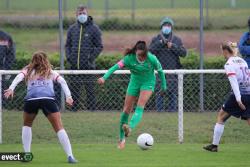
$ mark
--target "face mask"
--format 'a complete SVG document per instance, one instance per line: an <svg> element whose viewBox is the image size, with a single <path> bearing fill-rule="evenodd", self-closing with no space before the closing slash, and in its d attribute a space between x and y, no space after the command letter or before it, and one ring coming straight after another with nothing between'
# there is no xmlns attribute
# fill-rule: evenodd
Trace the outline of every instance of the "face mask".
<svg viewBox="0 0 250 167"><path fill-rule="evenodd" d="M165 34L169 34L171 31L171 27L163 26L162 29L162 33Z"/></svg>
<svg viewBox="0 0 250 167"><path fill-rule="evenodd" d="M80 23L85 23L87 21L88 17L86 14L81 14L80 16L79 14L77 18Z"/></svg>

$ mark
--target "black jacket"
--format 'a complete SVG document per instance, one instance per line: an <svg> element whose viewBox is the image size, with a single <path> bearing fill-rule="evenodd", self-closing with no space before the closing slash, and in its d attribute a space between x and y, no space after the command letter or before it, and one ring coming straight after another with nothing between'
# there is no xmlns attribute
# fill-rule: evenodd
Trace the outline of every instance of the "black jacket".
<svg viewBox="0 0 250 167"><path fill-rule="evenodd" d="M176 36L171 33L170 35L166 36L165 36L161 33L155 37L153 38L149 47L150 52L152 52L159 60L164 70L165 69L179 69L182 67L180 62L180 58L178 57L184 57L187 55L187 51L184 47L180 38ZM174 43L173 44L171 48L168 48L166 42L167 44L167 41Z"/></svg>
<svg viewBox="0 0 250 167"><path fill-rule="evenodd" d="M95 69L96 65L95 64L95 60L101 52L103 48L102 40L101 36L101 32L99 28L96 24L93 23L93 20L91 16L89 16L87 22L83 24L79 23L78 21L74 24L69 27L67 34L66 44L65 46L66 50L66 54L67 60L71 66L72 71L73 70L88 70ZM80 37L81 31L82 28L82 34Z"/></svg>
<svg viewBox="0 0 250 167"><path fill-rule="evenodd" d="M15 61L15 45L10 35L6 33L5 32L0 30L0 69L3 70L10 70L12 66Z"/></svg>

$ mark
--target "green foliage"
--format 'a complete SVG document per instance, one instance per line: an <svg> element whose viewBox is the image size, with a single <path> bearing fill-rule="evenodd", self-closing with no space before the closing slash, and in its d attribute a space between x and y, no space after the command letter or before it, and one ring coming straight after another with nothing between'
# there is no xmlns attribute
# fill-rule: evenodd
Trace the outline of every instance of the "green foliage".
<svg viewBox="0 0 250 167"><path fill-rule="evenodd" d="M123 58L123 55L119 54L111 54L107 55L100 55L96 60L96 65L98 70L108 69L109 68ZM188 56L181 58L181 63L183 67L183 69L199 69L200 59L199 60L199 55L195 52L191 50L188 52ZM224 65L225 61L223 57L221 56L213 56L211 57L205 57L204 62L204 69L222 69ZM19 52L21 51L17 52L16 61L15 65L14 65L13 69L23 69L21 68L28 64L31 59L32 55L32 53L26 52ZM51 63L54 67L58 69L60 66L60 58L59 53L53 53L55 54L51 54L48 56ZM65 66L68 67L66 60L65 61Z"/></svg>

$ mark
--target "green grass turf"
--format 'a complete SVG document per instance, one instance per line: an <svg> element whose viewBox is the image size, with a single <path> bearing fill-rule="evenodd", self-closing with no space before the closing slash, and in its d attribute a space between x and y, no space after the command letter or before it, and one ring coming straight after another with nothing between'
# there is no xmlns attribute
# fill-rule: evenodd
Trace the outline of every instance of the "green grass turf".
<svg viewBox="0 0 250 167"><path fill-rule="evenodd" d="M118 132L120 112L85 112L71 113L67 112L62 114L62 120L65 128L69 135L72 142L82 144L82 143L91 144L89 143L111 144L116 143L118 139ZM129 143L135 143L137 136L141 133L146 132L152 134L157 143L171 143L173 144L178 143L178 117L177 113L152 113L146 112L143 116L142 121L132 134L132 136L126 141ZM199 143L203 144L211 142L211 139L216 118L216 113L211 113L184 113L184 143ZM246 122L235 118L230 118L225 127L225 131L221 142L227 144L232 143L243 143L250 144L250 129ZM15 112L11 111L3 113L3 140L4 144L16 144L20 143L21 130L22 124L22 112ZM42 113L39 113L33 125L33 143L58 143L57 138L48 121L43 115Z"/></svg>
<svg viewBox="0 0 250 167"><path fill-rule="evenodd" d="M73 166L100 167L214 167L246 167L250 162L249 155L250 153L249 148L250 144L226 144L220 146L220 152L214 153L204 151L201 144L162 144L156 143L151 150L143 151L138 148L135 144L131 144L127 145L126 149L121 151L117 149L115 144L73 144L73 149L75 156L79 161L79 163ZM49 167L58 167L71 166L66 163L66 157L62 149L59 144L32 144L32 150L34 157L33 161L29 163L13 162L0 162L0 166L9 167L21 166L40 167L48 166ZM0 145L1 152L20 151L22 150L21 145L13 144L9 144L7 145Z"/></svg>

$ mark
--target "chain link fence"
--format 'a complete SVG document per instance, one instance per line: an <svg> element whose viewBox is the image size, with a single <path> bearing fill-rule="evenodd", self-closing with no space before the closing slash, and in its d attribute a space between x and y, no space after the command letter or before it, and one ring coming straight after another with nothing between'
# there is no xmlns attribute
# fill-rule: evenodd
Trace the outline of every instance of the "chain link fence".
<svg viewBox="0 0 250 167"><path fill-rule="evenodd" d="M64 75L75 101L75 106L66 108L67 110L78 111L122 111L127 88L129 81L130 74L113 74L110 79L107 80L104 86L96 84L97 79L103 75L100 74L85 74ZM225 74L204 74L204 111L218 111L222 105L225 99L230 93L230 86ZM158 81L155 91L146 107L146 111L171 112L178 112L178 78L176 74L166 74L168 86L168 91L163 95L160 94L160 81ZM200 112L199 88L200 74L194 74L185 74L183 82L183 108L184 112ZM3 106L4 110L23 110L23 100L26 93L26 86L24 82L16 88L15 96L11 101L4 100ZM55 85L58 105L60 106L60 85ZM7 88L10 84L14 75L10 78L12 79L3 81L3 87Z"/></svg>

